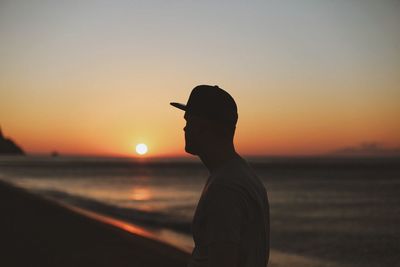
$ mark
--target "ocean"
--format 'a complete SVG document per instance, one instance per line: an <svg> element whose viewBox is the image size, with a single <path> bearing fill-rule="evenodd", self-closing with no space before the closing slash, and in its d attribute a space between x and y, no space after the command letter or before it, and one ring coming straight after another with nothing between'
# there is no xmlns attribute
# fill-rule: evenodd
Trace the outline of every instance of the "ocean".
<svg viewBox="0 0 400 267"><path fill-rule="evenodd" d="M247 159L254 168L268 191L271 214L271 260L277 267L280 260L302 261L309 266L396 266L400 261L400 158L345 158L323 157L265 157ZM79 210L121 222L126 226L139 227L150 236L189 252L194 247L191 235L191 221L201 192L209 174L201 162L195 160L175 159L146 159L75 157L50 157L29 156L25 157L0 157L0 179L26 189L34 193Z"/></svg>

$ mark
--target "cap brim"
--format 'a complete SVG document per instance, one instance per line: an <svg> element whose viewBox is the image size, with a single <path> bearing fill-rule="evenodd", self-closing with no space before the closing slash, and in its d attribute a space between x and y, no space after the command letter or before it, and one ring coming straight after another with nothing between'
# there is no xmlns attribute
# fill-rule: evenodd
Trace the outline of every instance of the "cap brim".
<svg viewBox="0 0 400 267"><path fill-rule="evenodd" d="M180 103L172 102L169 104L179 109L186 111L187 109L186 105Z"/></svg>

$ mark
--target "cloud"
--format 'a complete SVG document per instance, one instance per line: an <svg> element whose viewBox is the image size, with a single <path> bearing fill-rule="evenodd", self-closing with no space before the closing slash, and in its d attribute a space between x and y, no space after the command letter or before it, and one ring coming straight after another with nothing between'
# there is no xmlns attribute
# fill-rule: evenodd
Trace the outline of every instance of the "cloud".
<svg viewBox="0 0 400 267"><path fill-rule="evenodd" d="M400 156L400 148L391 148L383 146L381 143L377 142L364 142L356 146L343 147L332 152L332 154L336 155L351 156Z"/></svg>

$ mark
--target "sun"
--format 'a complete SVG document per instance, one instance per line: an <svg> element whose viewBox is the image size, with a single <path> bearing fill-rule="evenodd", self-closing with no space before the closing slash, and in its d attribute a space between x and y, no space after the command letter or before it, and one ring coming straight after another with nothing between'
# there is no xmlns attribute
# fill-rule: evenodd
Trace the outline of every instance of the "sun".
<svg viewBox="0 0 400 267"><path fill-rule="evenodd" d="M136 146L136 151L139 155L143 155L147 153L148 149L147 145L142 143L138 144Z"/></svg>

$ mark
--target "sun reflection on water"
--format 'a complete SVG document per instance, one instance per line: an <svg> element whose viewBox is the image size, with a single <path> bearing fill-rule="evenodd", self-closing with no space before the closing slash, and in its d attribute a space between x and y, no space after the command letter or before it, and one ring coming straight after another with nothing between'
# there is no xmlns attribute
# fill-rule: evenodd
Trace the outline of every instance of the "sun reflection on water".
<svg viewBox="0 0 400 267"><path fill-rule="evenodd" d="M152 197L152 193L148 188L144 187L134 187L132 190L132 191L129 198L133 200L140 201L150 200L153 196Z"/></svg>

